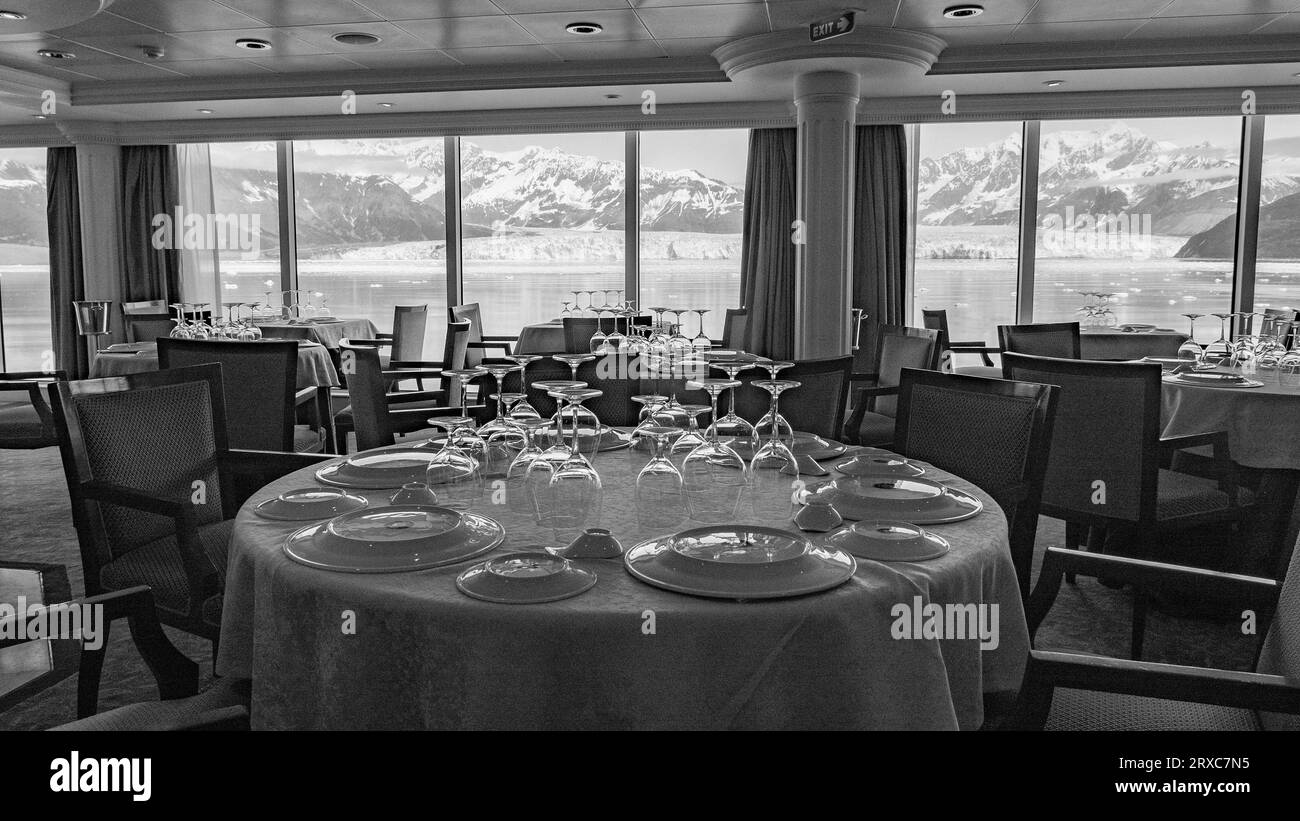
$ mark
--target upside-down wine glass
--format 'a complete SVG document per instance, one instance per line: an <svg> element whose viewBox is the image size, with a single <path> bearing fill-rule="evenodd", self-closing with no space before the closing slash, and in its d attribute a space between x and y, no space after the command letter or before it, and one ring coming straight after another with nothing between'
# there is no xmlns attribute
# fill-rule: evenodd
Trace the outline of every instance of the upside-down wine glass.
<svg viewBox="0 0 1300 821"><path fill-rule="evenodd" d="M790 446L794 440L794 431L787 419L781 415L774 404L772 409L767 412L755 425L755 435L761 440L773 436ZM763 360L757 364L769 372L770 380L777 381L777 375L780 371L793 366L794 362L784 361Z"/></svg>
<svg viewBox="0 0 1300 821"><path fill-rule="evenodd" d="M1203 357L1203 349L1195 340L1195 321L1204 315L1197 313L1184 313L1183 316L1189 319L1189 337L1178 349L1177 354L1178 358L1191 360L1194 364L1201 364Z"/></svg>
<svg viewBox="0 0 1300 821"><path fill-rule="evenodd" d="M527 400L527 393L529 389L526 373L527 366L533 362L543 358L538 355L514 354L504 357L519 366L521 387L520 392L524 394L524 398L510 409L510 417L516 421L541 418L539 413Z"/></svg>
<svg viewBox="0 0 1300 821"><path fill-rule="evenodd" d="M736 389L729 392L728 413L720 419L715 418L709 428L718 427L718 437L729 440L737 440L752 453L757 444L754 426L736 413ZM710 362L710 366L723 371L729 380L738 381L738 375L745 370L755 367L755 362L742 359L723 359Z"/></svg>
<svg viewBox="0 0 1300 821"><path fill-rule="evenodd" d="M718 440L715 430L706 442L693 449L685 458L682 465L683 487L690 518L708 523L733 521L751 485L751 476L744 460L734 449ZM709 393L712 412L716 417L718 400L721 391L737 387L740 383L734 380L711 378L690 381L687 386L693 389L702 389Z"/></svg>
<svg viewBox="0 0 1300 821"><path fill-rule="evenodd" d="M770 435L754 455L750 466L756 485L768 486L777 483L783 484L786 480L778 478L783 475L798 475L799 471L797 457L790 448L775 435L776 427L772 426ZM768 392L771 396L771 406L769 414L774 417L779 417L779 397L782 392L801 386L801 382L790 380L760 380L751 384Z"/></svg>
<svg viewBox="0 0 1300 821"><path fill-rule="evenodd" d="M699 332L691 341L692 347L698 351L706 351L712 348L712 343L705 333L703 327L705 314L709 313L711 309L693 309L699 316Z"/></svg>
<svg viewBox="0 0 1300 821"><path fill-rule="evenodd" d="M709 412L711 406L691 404L680 406L680 410L686 417L688 421L686 430L673 443L671 452L675 454L694 450L698 446L706 444L708 440L699 425L698 419L702 415Z"/></svg>
<svg viewBox="0 0 1300 821"><path fill-rule="evenodd" d="M573 540L587 527L599 522L603 491L600 477L588 458L580 450L581 437L577 422L579 415L577 409L583 401L603 395L602 391L589 388L573 388L552 392L552 396L568 404L574 424L571 449L568 456L551 475L549 482L549 502L555 507L552 515L548 517L556 538L563 544Z"/></svg>
<svg viewBox="0 0 1300 821"><path fill-rule="evenodd" d="M1207 360L1211 357L1222 358L1228 357L1232 351L1227 335L1227 320L1234 315L1229 312L1223 313L1212 313L1211 315L1219 319L1221 324L1219 338L1207 346L1202 357Z"/></svg>
<svg viewBox="0 0 1300 821"><path fill-rule="evenodd" d="M685 518L682 505L683 476L668 457L668 446L673 438L681 435L682 431L678 428L652 425L641 429L652 447L652 459L640 470L635 483L635 497L638 525L644 528L673 528Z"/></svg>
<svg viewBox="0 0 1300 821"><path fill-rule="evenodd" d="M507 415L505 403L497 399L497 413L494 419L488 422L477 430L479 435L486 439L494 434L506 432L514 434L515 442L519 441L519 429ZM496 386L496 396L501 396L504 390L504 378L508 374L519 370L519 366L512 364L494 364L483 366L487 372L495 378Z"/></svg>

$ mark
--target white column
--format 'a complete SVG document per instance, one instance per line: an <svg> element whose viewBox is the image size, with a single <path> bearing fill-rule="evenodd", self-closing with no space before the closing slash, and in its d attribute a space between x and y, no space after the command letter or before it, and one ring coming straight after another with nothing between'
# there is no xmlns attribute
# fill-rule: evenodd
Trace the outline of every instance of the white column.
<svg viewBox="0 0 1300 821"><path fill-rule="evenodd" d="M89 337L87 343L93 355L95 347L125 340L121 308L122 297L121 285L124 266L121 238L121 152L119 146L108 144L77 144L76 149L80 207L85 299L105 299L113 301L110 311L110 337Z"/></svg>
<svg viewBox="0 0 1300 821"><path fill-rule="evenodd" d="M803 243L797 246L795 356L802 359L849 355L852 337L850 323L852 260L853 185L855 150L855 119L861 81L856 73L827 71L802 74L795 81L795 98L798 120L798 193L797 214L803 222Z"/></svg>

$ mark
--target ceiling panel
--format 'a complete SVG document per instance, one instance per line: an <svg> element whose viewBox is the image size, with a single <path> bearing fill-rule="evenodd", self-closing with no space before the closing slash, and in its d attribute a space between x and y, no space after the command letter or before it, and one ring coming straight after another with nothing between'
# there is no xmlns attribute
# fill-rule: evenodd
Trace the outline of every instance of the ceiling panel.
<svg viewBox="0 0 1300 821"><path fill-rule="evenodd" d="M98 15L89 20L51 32L63 37L130 34L140 34L155 33L156 29L111 13L106 12ZM252 21L245 20L242 24L246 24Z"/></svg>
<svg viewBox="0 0 1300 821"><path fill-rule="evenodd" d="M1253 33L1261 36L1278 35L1300 32L1300 12L1295 12L1277 17Z"/></svg>
<svg viewBox="0 0 1300 821"><path fill-rule="evenodd" d="M545 47L537 45L525 45L509 47L489 47L454 49L446 50L449 55L466 64L477 66L500 64L512 65L542 63L556 63L562 61L559 57Z"/></svg>
<svg viewBox="0 0 1300 821"><path fill-rule="evenodd" d="M1040 0L1025 17L1024 23L1042 23L1096 20L1141 19L1153 15L1169 4L1170 0L1087 0L1083 3L1078 0Z"/></svg>
<svg viewBox="0 0 1300 821"><path fill-rule="evenodd" d="M578 17L571 13L526 14L516 15L512 18L539 41L545 43L571 43L577 41L592 42L646 39L651 36L639 19L636 12L627 9L619 11L585 11ZM565 31L565 26L573 22L583 22L598 23L604 30L598 35L573 35Z"/></svg>
<svg viewBox="0 0 1300 821"><path fill-rule="evenodd" d="M526 31L510 19L498 17L473 17L401 22L400 27L411 35L436 48L471 48L493 46L529 45L538 42Z"/></svg>
<svg viewBox="0 0 1300 821"><path fill-rule="evenodd" d="M1222 15L1208 16L1155 18L1147 21L1129 35L1129 39L1227 36L1246 34L1265 25L1281 15Z"/></svg>
<svg viewBox="0 0 1300 821"><path fill-rule="evenodd" d="M1300 4L1297 0L1239 0L1235 3L1228 0L1172 0L1154 16L1160 17L1175 16L1205 16L1230 14L1260 14L1294 11Z"/></svg>
<svg viewBox="0 0 1300 821"><path fill-rule="evenodd" d="M453 67L459 65L458 61L440 51L427 50L397 51L349 52L346 58L367 68L380 69L397 69L401 68L422 69L429 69Z"/></svg>
<svg viewBox="0 0 1300 821"><path fill-rule="evenodd" d="M7 63L20 64L24 67L55 67L78 71L90 66L115 65L123 65L132 63L132 61L68 40L48 35L37 34L28 39L17 39L0 41L0 55ZM75 59L56 61L40 57L36 52L43 49L69 52L77 55Z"/></svg>
<svg viewBox="0 0 1300 821"><path fill-rule="evenodd" d="M220 57L255 59L260 60L273 57L318 54L334 51L333 47L318 46L295 37L283 29L263 28L188 32L178 35L185 40ZM273 45L270 51L251 51L235 46L236 41L245 38L264 39Z"/></svg>
<svg viewBox="0 0 1300 821"><path fill-rule="evenodd" d="M508 14L517 14L606 10L627 10L630 4L625 0L494 0L495 5Z"/></svg>
<svg viewBox="0 0 1300 821"><path fill-rule="evenodd" d="M637 14L644 25L655 38L703 37L722 36L736 38L769 32L768 16L764 7L747 4L729 4L639 10Z"/></svg>
<svg viewBox="0 0 1300 821"><path fill-rule="evenodd" d="M258 57L255 62L263 67L279 73L362 71L364 68L342 56L321 54L319 55L310 55L275 57Z"/></svg>
<svg viewBox="0 0 1300 821"><path fill-rule="evenodd" d="M670 39L659 41L660 45L666 50L668 54L675 57L682 56L698 57L710 55L715 48L730 42L730 38L692 38Z"/></svg>
<svg viewBox="0 0 1300 821"><path fill-rule="evenodd" d="M355 0L362 6L387 20L432 19L451 17L486 16L499 13L498 5L489 0Z"/></svg>
<svg viewBox="0 0 1300 821"><path fill-rule="evenodd" d="M250 60L221 59L217 60L185 60L167 64L167 69L192 77L231 77L243 75L270 74L271 70L261 66Z"/></svg>
<svg viewBox="0 0 1300 821"><path fill-rule="evenodd" d="M143 81L164 81L174 79L183 79L184 75L173 70L169 67L155 64L123 63L122 64L87 66L85 72L102 80Z"/></svg>
<svg viewBox="0 0 1300 821"><path fill-rule="evenodd" d="M346 24L292 27L288 30L293 36L320 48L324 52L335 52L349 55L369 52L399 50L426 49L428 45L392 23L382 22L378 23ZM333 40L333 36L342 33L363 33L372 34L381 38L381 42L373 45L347 45Z"/></svg>
<svg viewBox="0 0 1300 821"><path fill-rule="evenodd" d="M310 0L306 2L289 0L220 0L223 4L273 26L298 26L320 24L371 22L382 19L378 16L349 0Z"/></svg>
<svg viewBox="0 0 1300 821"><path fill-rule="evenodd" d="M78 37L69 39L77 43L129 59L148 63L219 58L221 54L191 40L176 36L154 33L149 35L125 35ZM145 57L140 49L145 46L161 47L165 53L164 57L155 59Z"/></svg>
<svg viewBox="0 0 1300 821"><path fill-rule="evenodd" d="M969 26L962 28L946 27L948 28L918 29L920 31L941 38L951 46L966 46L1000 44L1010 38L1017 27L1013 25L992 25L988 26Z"/></svg>
<svg viewBox="0 0 1300 821"><path fill-rule="evenodd" d="M786 2L770 4L767 8L773 30L778 30L803 27L817 20L837 15L844 10L845 3L841 0L790 0ZM894 2L872 2L869 9L857 11L855 18L855 25L892 26L897 9Z"/></svg>
<svg viewBox="0 0 1300 821"><path fill-rule="evenodd" d="M111 13L162 31L173 32L261 27L265 24L211 0L168 0L164 4L153 0L115 0Z"/></svg>
<svg viewBox="0 0 1300 821"><path fill-rule="evenodd" d="M607 42L584 44L550 44L548 48L563 59L569 61L651 59L666 56L666 51L654 40L641 40L639 41Z"/></svg>
<svg viewBox="0 0 1300 821"><path fill-rule="evenodd" d="M1113 21L1090 21L1050 24L1022 24L1016 28L1006 42L1011 43L1031 43L1069 41L1108 40L1122 38L1142 24L1143 20L1115 20Z"/></svg>

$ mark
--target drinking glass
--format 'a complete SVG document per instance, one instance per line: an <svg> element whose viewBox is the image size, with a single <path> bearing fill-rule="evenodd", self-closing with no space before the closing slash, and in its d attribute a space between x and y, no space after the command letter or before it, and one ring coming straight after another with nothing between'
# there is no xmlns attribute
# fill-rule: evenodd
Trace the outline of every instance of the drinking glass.
<svg viewBox="0 0 1300 821"><path fill-rule="evenodd" d="M523 438L523 446L514 457L506 469L505 474L507 505L516 512L527 512L535 514L533 498L527 492L526 480L529 466L543 455L543 450L538 443L536 434L551 425L551 419L527 419L520 422Z"/></svg>
<svg viewBox="0 0 1300 821"><path fill-rule="evenodd" d="M1207 346L1204 351L1203 358L1207 360L1211 357L1222 359L1229 356L1232 351L1227 335L1227 320L1234 315L1230 313L1212 313L1211 315L1219 319L1221 324L1219 338Z"/></svg>
<svg viewBox="0 0 1300 821"><path fill-rule="evenodd" d="M685 415L688 421L686 430L676 439L672 446L672 453L688 452L701 445L705 444L707 440L698 423L698 417L710 411L709 405L692 405L679 406L679 410Z"/></svg>
<svg viewBox="0 0 1300 821"><path fill-rule="evenodd" d="M657 415L667 401L667 397L656 394L643 394L630 397L631 401L641 406L638 416L638 422L630 437L633 449L642 449L648 440L644 434L647 427L672 427L672 417L665 417L661 420Z"/></svg>
<svg viewBox="0 0 1300 821"><path fill-rule="evenodd" d="M605 353L606 343L606 336L602 327L602 315L603 309L595 309L597 321L596 329L589 341L589 351L594 354L601 354Z"/></svg>
<svg viewBox="0 0 1300 821"><path fill-rule="evenodd" d="M504 357L519 366L521 387L520 391L524 394L524 398L512 407L509 414L512 419L518 420L537 419L541 418L537 410L528 402L526 397L529 387L527 382L526 371L527 365L543 357L536 355L521 355L517 354Z"/></svg>
<svg viewBox="0 0 1300 821"><path fill-rule="evenodd" d="M193 338L191 330L185 317L184 308L188 307L188 303L171 303L169 306L177 311L176 327L171 330L169 334L170 338L187 339Z"/></svg>
<svg viewBox="0 0 1300 821"><path fill-rule="evenodd" d="M487 372L481 367L474 368L452 369L447 369L442 372L446 375L452 376L458 379L459 386L458 405L455 406L463 409L467 407L468 386L470 381L474 378Z"/></svg>
<svg viewBox="0 0 1300 821"><path fill-rule="evenodd" d="M718 427L718 437L729 440L737 440L752 447L757 446L754 428L751 424L736 413L735 404L736 391L732 390L729 395L728 413L720 419L715 418L710 427ZM710 363L711 367L724 371L729 380L737 381L738 374L755 366L753 361L738 359L721 359Z"/></svg>
<svg viewBox="0 0 1300 821"><path fill-rule="evenodd" d="M484 366L487 372L495 378L497 391L497 413L495 418L484 425L478 431L479 435L486 439L497 433L509 433L514 437L514 441L518 442L520 437L518 427L507 416L505 402L500 399L503 393L503 380L507 374L519 370L519 366L512 364L499 364L495 363Z"/></svg>
<svg viewBox="0 0 1300 821"><path fill-rule="evenodd" d="M1203 350L1199 344L1195 341L1195 320L1204 315L1197 313L1186 313L1181 316L1183 316L1189 319L1189 338L1179 348L1177 354L1178 358L1191 360L1196 363L1201 363L1203 355Z"/></svg>
<svg viewBox="0 0 1300 821"><path fill-rule="evenodd" d="M751 461L751 470L756 482L770 483L772 475L798 475L799 471L797 458L789 446L776 436L776 427L773 426L767 439L757 451ZM801 386L801 382L789 380L762 380L752 383L771 394L771 406L769 414L774 417L779 417L779 397L782 392Z"/></svg>
<svg viewBox="0 0 1300 821"><path fill-rule="evenodd" d="M707 441L689 452L682 464L683 489L691 519L707 523L725 522L734 520L751 486L751 477L743 458L728 445L719 441L715 431ZM740 383L734 380L708 378L691 381L687 386L694 389L703 389L710 394L710 407L716 417L718 397L721 391L737 387Z"/></svg>
<svg viewBox="0 0 1300 821"><path fill-rule="evenodd" d="M605 341L605 347L609 349L607 353L616 353L626 350L628 343L627 336L620 330L619 321L623 321L623 328L628 326L630 314L625 308L618 307L613 309L614 321L612 332L607 335Z"/></svg>
<svg viewBox="0 0 1300 821"><path fill-rule="evenodd" d="M691 341L692 347L697 350L708 350L712 348L712 343L705 333L703 327L704 319L704 315L712 309L693 309L699 316L699 332Z"/></svg>
<svg viewBox="0 0 1300 821"><path fill-rule="evenodd" d="M683 477L668 457L668 446L672 439L682 434L679 428L652 425L641 429L652 447L652 458L639 472L635 485L635 499L638 524L644 528L672 528L682 521L684 507L682 503Z"/></svg>
<svg viewBox="0 0 1300 821"><path fill-rule="evenodd" d="M571 417L574 421L571 450L568 457L551 476L549 483L549 501L555 508L548 518L556 539L565 544L577 537L586 528L599 522L603 492L601 479L589 460L578 448L582 439L577 423L579 416L577 410L583 401L603 395L603 391L587 388L574 388L556 392L558 398L568 403Z"/></svg>
<svg viewBox="0 0 1300 821"><path fill-rule="evenodd" d="M573 303L571 300L562 300L562 308L561 317L568 317L572 316L572 311L571 307Z"/></svg>
<svg viewBox="0 0 1300 821"><path fill-rule="evenodd" d="M457 432L464 430L466 424L472 425L472 421L465 417L436 417L428 421L434 426L444 428L447 432L441 448L429 461L425 477L426 484L435 492L443 506L460 510L466 510L481 498L483 487L480 461L476 455L461 447Z"/></svg>
<svg viewBox="0 0 1300 821"><path fill-rule="evenodd" d="M1279 385L1284 388L1300 389L1300 349L1293 349L1284 355L1279 362L1278 371Z"/></svg>
<svg viewBox="0 0 1300 821"><path fill-rule="evenodd" d="M669 311L675 315L675 319L671 333L668 338L669 349L688 350L693 347L691 339L685 336L682 329L681 315L688 312L688 309L669 309Z"/></svg>
<svg viewBox="0 0 1300 821"><path fill-rule="evenodd" d="M760 441L773 435L789 446L793 444L794 438L794 431L788 420L778 412L775 405L755 425L755 435ZM793 366L793 362L783 361L763 360L757 364L769 372L771 381L776 381L778 372Z"/></svg>
<svg viewBox="0 0 1300 821"><path fill-rule="evenodd" d="M595 310L594 295L597 291L593 290L588 290L583 292L586 293L588 298L588 303L586 307L586 310L594 314Z"/></svg>

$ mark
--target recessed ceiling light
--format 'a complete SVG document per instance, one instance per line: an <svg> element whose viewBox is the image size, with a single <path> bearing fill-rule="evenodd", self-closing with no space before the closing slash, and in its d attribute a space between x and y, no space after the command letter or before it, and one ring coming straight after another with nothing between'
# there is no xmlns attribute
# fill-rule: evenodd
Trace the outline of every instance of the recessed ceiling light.
<svg viewBox="0 0 1300 821"><path fill-rule="evenodd" d="M1300 73L1297 73L1293 74L1293 77L1298 78L1300 78Z"/></svg>
<svg viewBox="0 0 1300 821"><path fill-rule="evenodd" d="M1042 85L1052 88L1058 87L1063 85L1065 81L1058 79L1051 79L1053 80L1044 81Z"/></svg>
<svg viewBox="0 0 1300 821"><path fill-rule="evenodd" d="M0 20L11 21L19 21L27 19L27 14L16 11L0 10Z"/></svg>
<svg viewBox="0 0 1300 821"><path fill-rule="evenodd" d="M39 120L44 120L48 119L48 116L43 114L33 114L32 117Z"/></svg>
<svg viewBox="0 0 1300 821"><path fill-rule="evenodd" d="M205 108L197 109L197 112L205 115L214 113L212 109Z"/></svg>
<svg viewBox="0 0 1300 821"><path fill-rule="evenodd" d="M249 50L268 50L272 48L272 44L268 41L255 38L241 38L234 41L237 47Z"/></svg>
<svg viewBox="0 0 1300 821"><path fill-rule="evenodd" d="M357 32L347 32L334 35L332 39L341 44L352 46L367 46L374 45L380 42L381 38L373 34Z"/></svg>
<svg viewBox="0 0 1300 821"><path fill-rule="evenodd" d="M384 108L393 108L394 104L390 102L381 102L377 105Z"/></svg>
<svg viewBox="0 0 1300 821"><path fill-rule="evenodd" d="M943 12L943 17L951 19L968 19L982 14L984 10L983 6L972 4L962 4L946 8Z"/></svg>
<svg viewBox="0 0 1300 821"><path fill-rule="evenodd" d="M622 95L617 93L608 93L603 95L605 99L612 100L622 99Z"/></svg>
<svg viewBox="0 0 1300 821"><path fill-rule="evenodd" d="M76 53L49 49L42 49L37 51L38 56L48 59L61 60L76 58Z"/></svg>
<svg viewBox="0 0 1300 821"><path fill-rule="evenodd" d="M599 33L603 31L603 27L598 23L582 22L576 22L565 25L565 31L572 34L581 35L591 35Z"/></svg>

